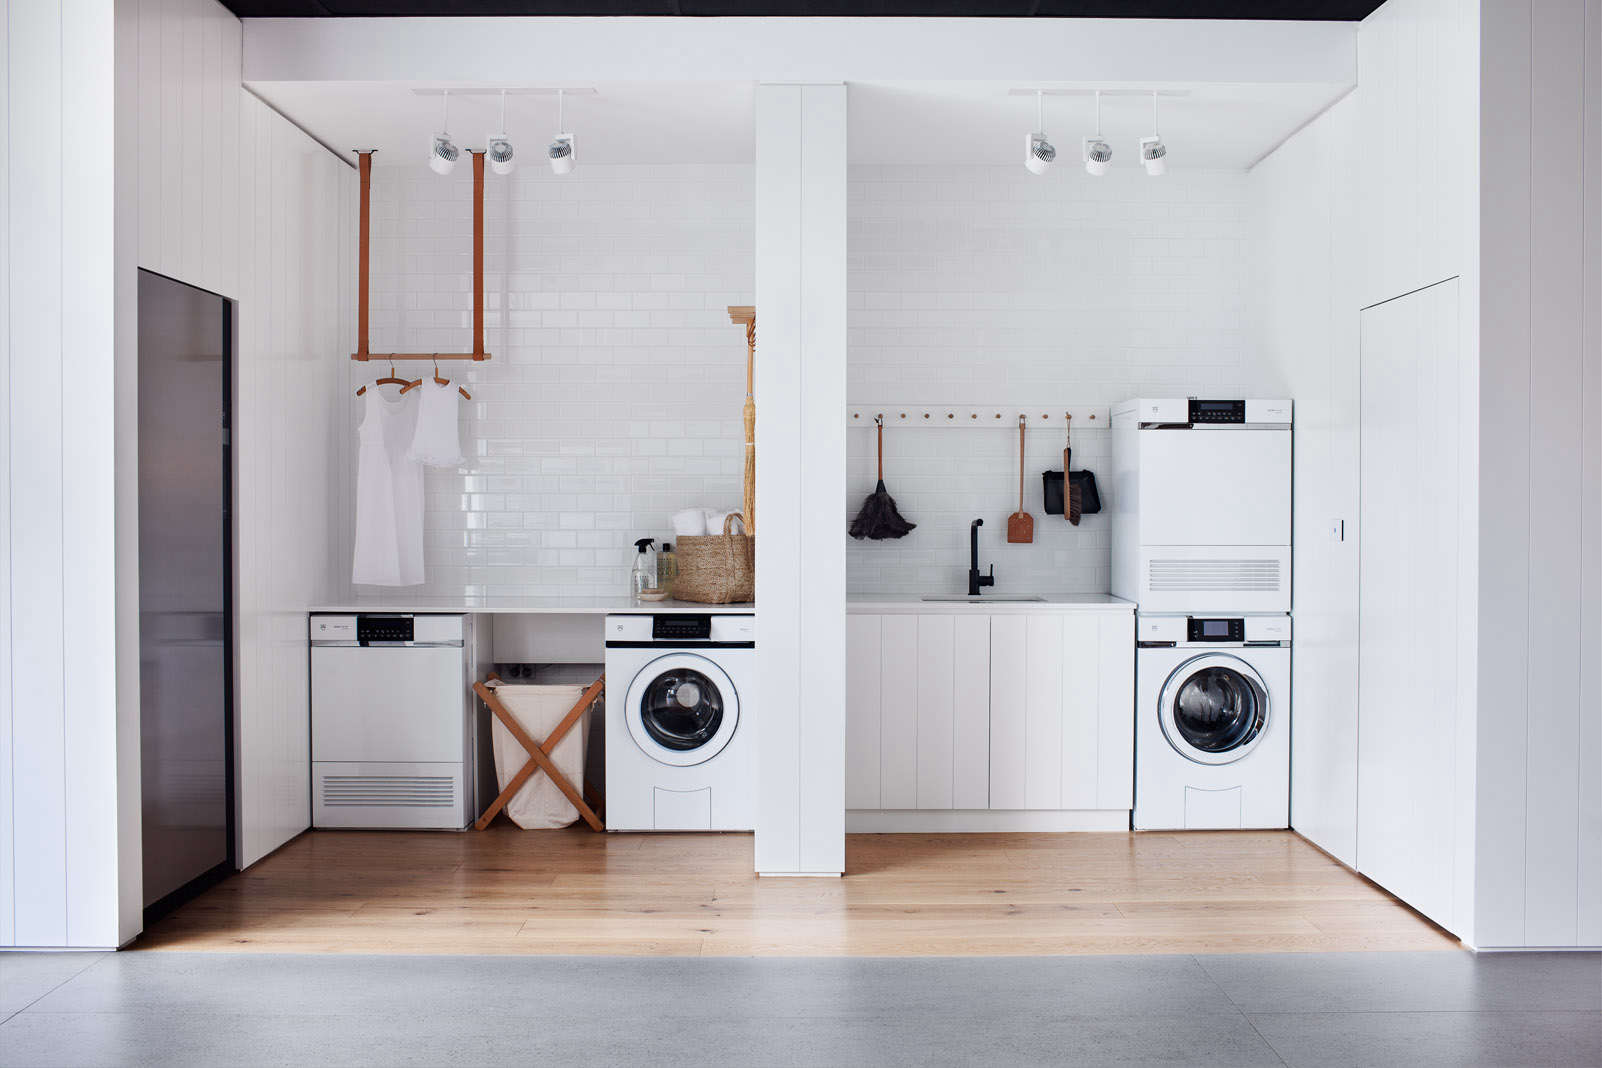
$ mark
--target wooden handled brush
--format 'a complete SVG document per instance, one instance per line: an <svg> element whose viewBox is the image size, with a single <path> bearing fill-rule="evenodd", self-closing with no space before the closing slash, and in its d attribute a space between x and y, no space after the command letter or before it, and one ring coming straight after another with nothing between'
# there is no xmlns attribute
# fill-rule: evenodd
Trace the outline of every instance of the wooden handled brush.
<svg viewBox="0 0 1602 1068"><path fill-rule="evenodd" d="M1033 539L1033 519L1024 509L1024 477L1026 416L1019 417L1019 509L1007 518L1007 542L1012 543L1031 543Z"/></svg>

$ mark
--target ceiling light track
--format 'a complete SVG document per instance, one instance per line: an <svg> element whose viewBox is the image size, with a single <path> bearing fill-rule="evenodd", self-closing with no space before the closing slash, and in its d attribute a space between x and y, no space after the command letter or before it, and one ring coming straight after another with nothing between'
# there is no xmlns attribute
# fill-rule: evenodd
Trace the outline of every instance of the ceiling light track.
<svg viewBox="0 0 1602 1068"><path fill-rule="evenodd" d="M1081 139L1081 159L1088 174L1099 177L1109 172L1113 156L1112 145L1102 134L1101 105L1103 96L1135 97L1150 98L1152 110L1151 135L1138 138L1138 156L1148 176L1159 176L1166 173L1167 148L1160 135L1158 121L1159 97L1188 97L1192 91L1184 89L1149 89L1013 88L1008 96L1034 96L1036 103L1036 129L1027 135L1025 165L1032 174L1043 175L1055 159L1056 151L1044 134L1044 98L1048 96L1069 97L1091 97L1094 101L1094 133Z"/></svg>

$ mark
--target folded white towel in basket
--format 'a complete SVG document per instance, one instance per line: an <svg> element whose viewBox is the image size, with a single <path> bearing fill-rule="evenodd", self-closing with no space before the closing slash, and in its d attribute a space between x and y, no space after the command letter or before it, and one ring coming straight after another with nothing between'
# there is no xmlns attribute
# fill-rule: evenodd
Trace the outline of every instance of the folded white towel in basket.
<svg viewBox="0 0 1602 1068"><path fill-rule="evenodd" d="M707 522L708 511L698 508L692 508L679 511L672 516L671 522L676 537L703 536L708 533Z"/></svg>
<svg viewBox="0 0 1602 1068"><path fill-rule="evenodd" d="M736 515L736 519L729 533L745 533L743 519L737 512L718 512L708 509L705 514L706 533L713 535L723 535L726 518L732 514Z"/></svg>

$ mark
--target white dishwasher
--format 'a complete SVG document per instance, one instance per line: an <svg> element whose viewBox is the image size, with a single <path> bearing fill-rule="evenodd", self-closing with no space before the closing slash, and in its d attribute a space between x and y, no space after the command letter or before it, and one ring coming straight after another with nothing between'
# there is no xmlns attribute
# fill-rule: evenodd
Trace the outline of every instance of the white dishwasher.
<svg viewBox="0 0 1602 1068"><path fill-rule="evenodd" d="M408 828L463 829L472 819L473 718L474 698L470 688L471 647L468 618L461 615L373 613L310 615L311 698L312 825L321 828Z"/></svg>

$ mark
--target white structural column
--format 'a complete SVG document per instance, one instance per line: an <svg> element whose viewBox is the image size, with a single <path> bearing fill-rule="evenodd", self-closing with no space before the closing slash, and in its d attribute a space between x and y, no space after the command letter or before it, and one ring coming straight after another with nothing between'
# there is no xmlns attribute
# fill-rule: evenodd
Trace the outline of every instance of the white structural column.
<svg viewBox="0 0 1602 1068"><path fill-rule="evenodd" d="M0 336L0 498L0 779L0 945L106 947L118 944L117 790L114 678L103 668L114 649L113 239L113 89L114 4L109 0L11 0L0 8L0 138L6 145L0 189L6 219L0 226ZM69 143L95 164L60 166ZM83 657L93 657L102 667L83 670Z"/></svg>
<svg viewBox="0 0 1602 1068"><path fill-rule="evenodd" d="M755 393L758 409L757 692L752 704L760 751L755 867L763 875L840 875L844 871L845 601L845 506L840 490L845 461L846 295L846 191L847 105L845 85L763 85L756 93L756 298L758 321Z"/></svg>

